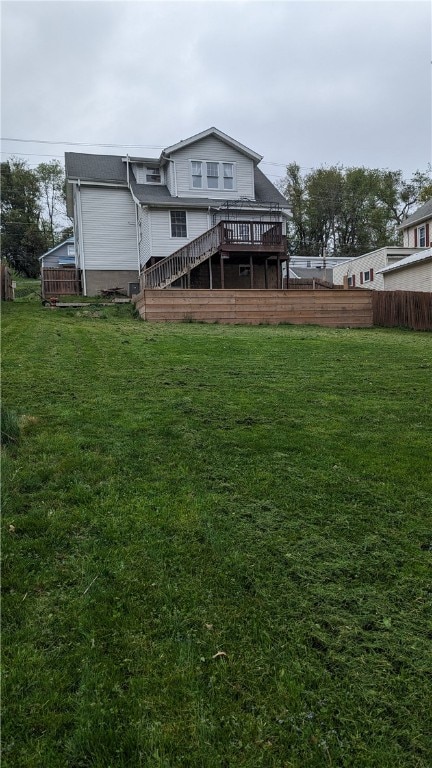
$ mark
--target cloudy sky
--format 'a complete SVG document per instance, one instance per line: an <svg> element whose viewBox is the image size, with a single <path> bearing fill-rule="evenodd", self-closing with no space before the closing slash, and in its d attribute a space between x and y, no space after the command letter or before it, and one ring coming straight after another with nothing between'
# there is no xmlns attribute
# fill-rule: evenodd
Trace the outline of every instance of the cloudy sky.
<svg viewBox="0 0 432 768"><path fill-rule="evenodd" d="M2 2L2 159L19 152L31 166L69 151L121 154L128 148L131 155L158 155L162 148L214 125L264 156L263 170L273 181L282 176L286 163L296 161L305 169L336 163L403 170L407 178L416 168L425 169L431 158L431 7L429 1L405 0L274 1L238 0L199 1L75 2L15 2ZM73 146L64 142L77 142L93 146ZM10 141L17 138L48 143Z"/></svg>

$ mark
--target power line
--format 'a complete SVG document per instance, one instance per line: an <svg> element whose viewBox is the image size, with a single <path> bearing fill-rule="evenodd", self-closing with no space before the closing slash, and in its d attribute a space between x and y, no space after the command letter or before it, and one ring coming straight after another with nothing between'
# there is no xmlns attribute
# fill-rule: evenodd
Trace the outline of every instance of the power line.
<svg viewBox="0 0 432 768"><path fill-rule="evenodd" d="M27 143L58 145L83 146L119 148L134 148L157 149L162 149L161 145L124 144L110 143L96 143L82 142L60 141L56 141L33 139L29 139L6 137L1 137L0 141L9 141Z"/></svg>
<svg viewBox="0 0 432 768"><path fill-rule="evenodd" d="M159 145L124 144L112 143L96 143L82 142L56 141L29 139L6 137L2 137L0 141L9 141L16 142L55 145L80 146L91 147L118 148L123 149L130 148L153 149L157 149L162 150L163 148ZM271 165L285 168L290 163L283 163L263 160L261 163L267 165ZM313 167L300 167L301 170L313 170ZM25 153L16 153L20 155Z"/></svg>

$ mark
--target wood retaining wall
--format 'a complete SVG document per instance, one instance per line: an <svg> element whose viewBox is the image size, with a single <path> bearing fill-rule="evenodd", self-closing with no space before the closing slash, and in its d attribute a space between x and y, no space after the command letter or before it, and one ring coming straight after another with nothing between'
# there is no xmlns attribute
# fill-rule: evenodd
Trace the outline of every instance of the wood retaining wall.
<svg viewBox="0 0 432 768"><path fill-rule="evenodd" d="M149 321L194 321L246 324L270 323L316 324L324 326L367 327L373 324L371 291L364 290L326 291L304 290L300 291L280 290L224 290L146 289L133 299L142 318Z"/></svg>

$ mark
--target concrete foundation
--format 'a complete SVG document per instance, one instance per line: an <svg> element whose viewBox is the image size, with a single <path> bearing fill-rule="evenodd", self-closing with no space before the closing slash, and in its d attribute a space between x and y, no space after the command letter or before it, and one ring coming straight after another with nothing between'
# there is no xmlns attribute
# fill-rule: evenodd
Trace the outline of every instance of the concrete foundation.
<svg viewBox="0 0 432 768"><path fill-rule="evenodd" d="M139 282L139 275L138 270L86 270L86 296L95 296L99 294L101 290L107 290L113 288L120 288L127 296L128 282ZM83 290L84 288L84 280L83 282Z"/></svg>

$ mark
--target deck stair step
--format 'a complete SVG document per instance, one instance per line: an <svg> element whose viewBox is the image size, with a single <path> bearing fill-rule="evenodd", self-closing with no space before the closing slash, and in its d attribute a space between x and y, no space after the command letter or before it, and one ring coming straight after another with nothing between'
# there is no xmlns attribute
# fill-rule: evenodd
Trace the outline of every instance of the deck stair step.
<svg viewBox="0 0 432 768"><path fill-rule="evenodd" d="M145 270L142 275L143 284L143 288L165 289L177 280L186 275L194 268L208 259L220 250L221 242L221 230L218 224L193 240L169 256Z"/></svg>

